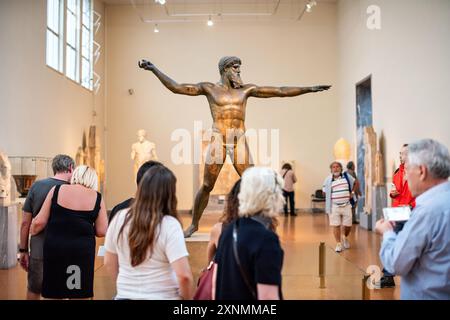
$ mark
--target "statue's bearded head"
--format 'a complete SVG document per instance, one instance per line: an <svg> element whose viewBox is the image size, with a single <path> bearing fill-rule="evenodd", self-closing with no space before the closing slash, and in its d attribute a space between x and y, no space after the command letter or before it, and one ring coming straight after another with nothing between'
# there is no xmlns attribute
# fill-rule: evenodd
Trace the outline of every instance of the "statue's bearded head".
<svg viewBox="0 0 450 320"><path fill-rule="evenodd" d="M221 58L218 65L221 76L225 76L229 81L232 87L235 89L239 88L243 86L243 82L240 76L240 70L241 62L240 58L233 56L228 56Z"/></svg>
<svg viewBox="0 0 450 320"><path fill-rule="evenodd" d="M138 141L142 143L145 140L147 133L145 130L142 129L137 132L138 140Z"/></svg>

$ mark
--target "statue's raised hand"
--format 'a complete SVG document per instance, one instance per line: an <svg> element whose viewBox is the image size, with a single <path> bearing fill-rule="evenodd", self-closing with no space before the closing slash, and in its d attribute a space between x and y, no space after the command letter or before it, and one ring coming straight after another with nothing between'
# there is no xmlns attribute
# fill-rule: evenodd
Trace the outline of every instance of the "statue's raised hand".
<svg viewBox="0 0 450 320"><path fill-rule="evenodd" d="M331 88L331 85L320 85L316 86L313 86L312 88L312 92L318 92L327 90Z"/></svg>
<svg viewBox="0 0 450 320"><path fill-rule="evenodd" d="M151 71L154 69L154 63L153 65L150 61L146 60L141 60L138 62L138 66L143 69Z"/></svg>

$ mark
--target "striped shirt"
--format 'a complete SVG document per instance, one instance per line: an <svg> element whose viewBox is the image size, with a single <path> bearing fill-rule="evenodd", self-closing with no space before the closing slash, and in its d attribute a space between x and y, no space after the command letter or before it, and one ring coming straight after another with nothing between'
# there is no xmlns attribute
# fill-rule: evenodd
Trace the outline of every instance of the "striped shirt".
<svg viewBox="0 0 450 320"><path fill-rule="evenodd" d="M332 181L331 190L331 201L333 206L343 206L349 203L350 197L350 192L348 183L346 179L342 176L337 179Z"/></svg>

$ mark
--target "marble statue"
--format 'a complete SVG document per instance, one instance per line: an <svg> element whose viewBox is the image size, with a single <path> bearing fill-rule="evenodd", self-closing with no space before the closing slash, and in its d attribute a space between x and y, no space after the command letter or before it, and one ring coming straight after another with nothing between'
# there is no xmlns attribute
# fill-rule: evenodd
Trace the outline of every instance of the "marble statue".
<svg viewBox="0 0 450 320"><path fill-rule="evenodd" d="M244 84L241 78L241 59L234 56L227 56L220 59L218 64L220 79L217 83L207 82L200 82L195 84L177 83L161 71L150 61L142 60L138 62L138 66L143 69L152 72L165 87L174 93L191 96L204 95L207 99L213 120L212 132L213 132L208 150L207 159L205 166L203 183L196 195L192 212L192 222L185 232L185 237L189 237L198 230L200 219L208 203L210 194L214 187L225 161L227 153L229 155L237 172L241 176L248 167L253 166L245 133L245 117L247 100L251 97L261 98L284 97L292 97L327 90L332 86L326 85L320 85L308 87L286 87L259 86L254 84Z"/></svg>
<svg viewBox="0 0 450 320"><path fill-rule="evenodd" d="M131 159L134 160L134 171L135 177L141 165L147 161L152 160L158 160L156 153L156 147L154 143L149 141L146 139L147 133L145 130L142 129L137 132L138 142L134 143L132 146Z"/></svg>
<svg viewBox="0 0 450 320"><path fill-rule="evenodd" d="M97 172L99 183L99 190L101 193L105 189L104 185L105 181L105 176L104 161L101 157L101 147L100 138L97 134L96 126L92 124L89 128L89 134L87 139L85 132L83 132L82 143L78 148L75 158L75 162L77 166L82 165L86 165L92 168Z"/></svg>
<svg viewBox="0 0 450 320"><path fill-rule="evenodd" d="M89 161L88 159L89 155L88 145L87 142L86 133L84 130L83 135L82 141L83 159L83 163L84 165L88 165Z"/></svg>
<svg viewBox="0 0 450 320"><path fill-rule="evenodd" d="M88 165L92 168L96 168L96 127L95 125L91 125L89 129L88 149Z"/></svg>
<svg viewBox="0 0 450 320"><path fill-rule="evenodd" d="M76 166L78 166L86 164L84 161L85 159L85 153L82 147L80 146L77 151L75 159Z"/></svg>
<svg viewBox="0 0 450 320"><path fill-rule="evenodd" d="M377 139L377 136L372 126L364 127L364 135L365 155L364 162L365 168L364 172L365 176L365 195L364 212L369 215L372 211L372 188L375 184L376 168Z"/></svg>
<svg viewBox="0 0 450 320"><path fill-rule="evenodd" d="M11 204L11 164L6 154L0 151L0 206L7 206Z"/></svg>
<svg viewBox="0 0 450 320"><path fill-rule="evenodd" d="M381 186L385 185L385 177L384 162L384 158L382 153L381 152L379 147L376 153L375 170L375 178L374 185L377 186Z"/></svg>

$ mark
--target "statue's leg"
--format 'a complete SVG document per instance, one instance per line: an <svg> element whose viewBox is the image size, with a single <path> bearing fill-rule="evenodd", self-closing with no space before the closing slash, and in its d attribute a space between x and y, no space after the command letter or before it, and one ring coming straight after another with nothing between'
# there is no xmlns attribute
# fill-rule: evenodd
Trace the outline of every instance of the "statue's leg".
<svg viewBox="0 0 450 320"><path fill-rule="evenodd" d="M212 155L213 159L212 160L208 150L208 153L204 169L204 174L203 183L196 195L192 212L193 216L191 225L185 230L184 235L185 237L189 237L198 230L199 224L200 219L208 203L210 193L213 189L216 181L219 175L221 169L225 160L226 154L226 150L221 145L222 154Z"/></svg>
<svg viewBox="0 0 450 320"><path fill-rule="evenodd" d="M253 163L249 149L248 144L245 138L245 136L242 136L234 146L233 165L240 177L243 173L247 168L253 166Z"/></svg>

